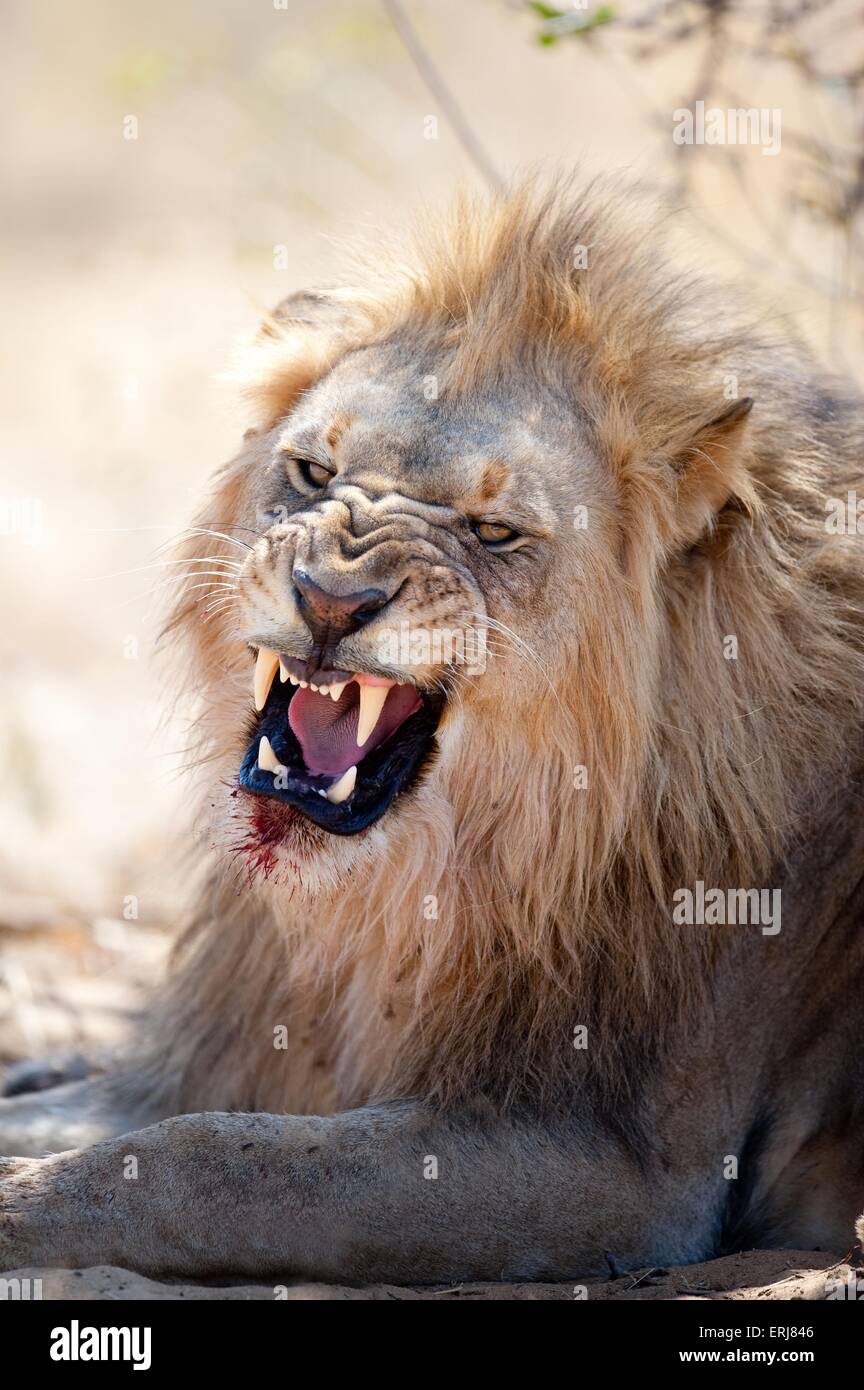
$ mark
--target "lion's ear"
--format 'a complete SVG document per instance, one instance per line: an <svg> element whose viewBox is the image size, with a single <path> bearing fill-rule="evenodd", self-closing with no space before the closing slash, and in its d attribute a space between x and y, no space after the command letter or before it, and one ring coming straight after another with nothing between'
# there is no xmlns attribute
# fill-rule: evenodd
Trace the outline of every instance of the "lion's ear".
<svg viewBox="0 0 864 1390"><path fill-rule="evenodd" d="M673 465L678 476L677 503L677 521L680 537L685 544L693 544L711 527L717 515L733 498L747 506L755 506L756 495L747 465L747 421L755 401L748 397L735 402L726 410L703 426L677 456Z"/></svg>
<svg viewBox="0 0 864 1390"><path fill-rule="evenodd" d="M323 376L353 343L351 329L355 322L348 299L338 291L302 291L287 297L265 316L256 334L243 350L232 377L239 387L242 398L252 406L255 417L251 433L272 428L290 409L300 394Z"/></svg>
<svg viewBox="0 0 864 1390"><path fill-rule="evenodd" d="M307 290L295 292L279 302L271 312L264 317L259 332L262 337L278 337L287 326L301 326L320 331L342 331L351 317L350 304L341 292L335 290Z"/></svg>

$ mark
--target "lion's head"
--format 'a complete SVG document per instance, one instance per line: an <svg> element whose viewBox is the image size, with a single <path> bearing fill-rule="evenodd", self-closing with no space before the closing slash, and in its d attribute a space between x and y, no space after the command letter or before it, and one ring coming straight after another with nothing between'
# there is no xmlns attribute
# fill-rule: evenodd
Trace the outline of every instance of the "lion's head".
<svg viewBox="0 0 864 1390"><path fill-rule="evenodd" d="M292 922L307 914L318 972L322 950L369 973L366 985L345 993L357 1033L402 1018L399 1048L370 1040L363 1053L378 1079L346 1084L346 1096L415 1085L435 1048L457 1078L509 1037L561 1031L556 1012L587 991L583 1013L620 1030L658 984L693 998L692 946L668 930L672 890L695 879L748 884L797 832L815 787L831 785L838 731L861 718L860 548L825 528L826 499L858 477L848 401L787 339L780 346L731 315L726 296L664 257L668 221L634 213L631 195L570 185L550 196L530 187L482 205L460 203L442 226L426 226L410 248L381 248L344 287L292 296L267 321L243 365L243 387L257 414L241 455L224 469L186 549L190 578L173 623L188 644L213 841L250 870L243 889ZM314 930L324 895L327 931Z"/></svg>
<svg viewBox="0 0 864 1390"><path fill-rule="evenodd" d="M672 286L653 304L631 298L654 250L600 236L596 203L535 202L525 193L486 211L464 206L439 241L430 232L418 266L369 276L365 289L299 294L280 305L257 342L248 369L261 419L202 521L231 538L217 542L226 580L235 590L197 593L196 612L227 596L198 638L209 648L235 641L220 663L234 670L243 647L255 657L231 719L235 765L219 769L254 807L253 819L277 860L325 870L329 858L343 867L354 857L339 840L411 823L418 786L479 778L506 802L526 780L545 783L544 759L563 751L569 783L636 776L645 709L658 661L655 587L660 568L708 534L723 506L754 501L746 469L748 396L726 394L717 359L719 328L694 373L664 318Z"/></svg>
<svg viewBox="0 0 864 1390"><path fill-rule="evenodd" d="M780 696L804 634L789 616L840 632L842 601L816 569L829 557L835 575L855 567L825 532L825 498L841 481L843 458L829 459L828 436L842 426L844 405L817 383L801 354L742 327L720 292L664 259L665 221L633 214L631 196L569 186L550 196L530 187L484 205L460 203L441 225L425 227L410 249L385 248L349 288L300 293L284 301L264 325L244 362L244 390L258 414L243 451L225 470L189 546L191 579L175 619L191 642L217 783L231 789L217 812L251 864L299 875L306 889L339 883L344 869L448 818L450 836L474 845L511 816L513 862L563 849L585 888L605 869L649 797L662 810L679 846L714 822L733 846L759 849L800 761L814 752L812 728L798 749L782 736L766 749L767 720L729 731L727 713ZM785 573L806 544L813 550L809 593L792 604ZM832 689L813 681L809 698L845 692L846 670L838 660ZM746 658L729 660L725 637L746 648ZM753 759L761 763L758 788L745 774ZM738 812L750 793L766 810Z"/></svg>

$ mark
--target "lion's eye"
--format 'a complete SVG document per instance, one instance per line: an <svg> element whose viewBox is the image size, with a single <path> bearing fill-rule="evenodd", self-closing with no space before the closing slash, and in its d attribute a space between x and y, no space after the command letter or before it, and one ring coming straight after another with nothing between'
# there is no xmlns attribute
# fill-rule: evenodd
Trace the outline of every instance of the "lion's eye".
<svg viewBox="0 0 864 1390"><path fill-rule="evenodd" d="M474 531L478 538L486 545L492 546L501 544L516 538L518 534L516 530L503 524L487 522L479 522L474 525Z"/></svg>
<svg viewBox="0 0 864 1390"><path fill-rule="evenodd" d="M321 464L312 460L292 457L289 461L289 470L294 471L301 481L309 487L316 489L326 487L334 474Z"/></svg>

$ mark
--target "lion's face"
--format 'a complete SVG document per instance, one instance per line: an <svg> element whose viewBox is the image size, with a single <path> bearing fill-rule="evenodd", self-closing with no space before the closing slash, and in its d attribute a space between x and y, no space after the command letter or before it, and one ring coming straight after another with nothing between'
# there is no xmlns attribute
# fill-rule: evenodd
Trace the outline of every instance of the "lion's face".
<svg viewBox="0 0 864 1390"><path fill-rule="evenodd" d="M476 214L463 212L438 246L425 239L414 271L346 291L299 293L282 302L255 341L245 385L260 427L227 472L204 523L218 596L199 623L200 583L181 602L174 626L189 638L202 697L206 766L216 770L209 800L219 816L226 784L231 798L217 843L237 845L237 814L249 862L293 870L305 887L338 886L356 862L395 862L409 838L472 847L506 843L509 875L515 855L579 855L584 880L612 858L661 727L681 725L668 659L667 612L711 576L738 517L756 509L748 420L752 399L723 397L723 339L707 314L704 328L682 310L676 270L646 294L643 232L615 236L581 210L552 200L534 211L528 195ZM573 269L573 246L603 245L589 275ZM674 718L656 717L663 662ZM235 561L240 536L251 545L239 569Z"/></svg>
<svg viewBox="0 0 864 1390"><path fill-rule="evenodd" d="M560 596L577 594L579 575L590 571L592 548L608 557L612 498L570 407L533 381L529 392L516 377L480 399L435 399L435 381L391 345L356 350L338 362L262 440L250 486L259 536L243 566L238 585L240 635L258 657L248 679L256 710L239 772L242 792L292 809L278 820L290 858L291 836L301 836L305 853L345 855L333 837L354 836L381 820L383 829L411 812L412 788L435 777L436 756L448 745L451 760L477 720L504 722L531 738L535 702L580 632L580 614ZM575 525L577 505L590 506L597 523L588 533Z"/></svg>

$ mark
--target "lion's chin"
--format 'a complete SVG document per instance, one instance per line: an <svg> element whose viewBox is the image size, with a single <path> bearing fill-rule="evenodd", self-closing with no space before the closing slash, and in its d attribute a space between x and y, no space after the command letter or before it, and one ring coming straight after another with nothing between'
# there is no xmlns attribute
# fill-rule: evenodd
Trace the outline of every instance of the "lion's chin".
<svg viewBox="0 0 864 1390"><path fill-rule="evenodd" d="M435 736L444 705L442 692L363 673L342 673L346 679L331 683L332 695L291 675L288 658L260 649L257 660L254 686L257 711L248 729L248 744L239 772L239 789L267 807L252 811L266 855L279 843L308 860L330 836L353 837L363 834L389 811L395 800L410 790L435 758ZM280 663L284 674L281 680L273 679Z"/></svg>
<svg viewBox="0 0 864 1390"><path fill-rule="evenodd" d="M236 785L228 794L227 816L214 837L214 849L226 851L241 871L243 887L251 890L286 889L294 901L298 893L301 899L309 901L343 890L347 879L359 865L374 862L384 852L389 835L390 817L351 837L333 836L288 804L276 798L257 795Z"/></svg>

